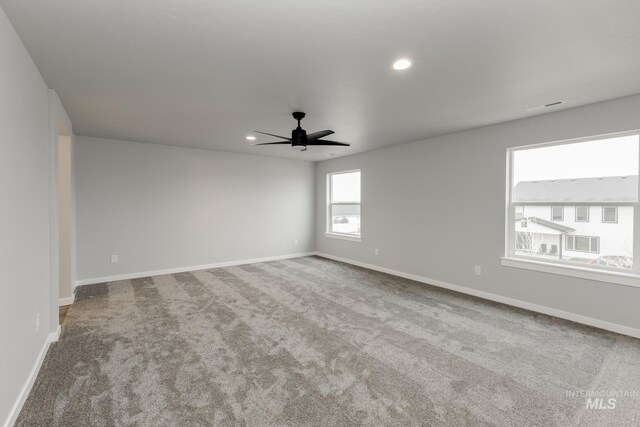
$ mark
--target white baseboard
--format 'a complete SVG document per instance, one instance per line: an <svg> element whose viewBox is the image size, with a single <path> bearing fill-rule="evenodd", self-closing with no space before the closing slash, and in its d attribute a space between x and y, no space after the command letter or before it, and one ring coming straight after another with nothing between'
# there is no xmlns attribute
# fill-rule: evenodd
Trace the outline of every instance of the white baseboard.
<svg viewBox="0 0 640 427"><path fill-rule="evenodd" d="M61 325L57 325L57 328L55 332L51 332L48 336L48 340L47 340L49 344L53 343L58 341L61 334Z"/></svg>
<svg viewBox="0 0 640 427"><path fill-rule="evenodd" d="M640 338L640 329L601 320L557 309L491 293L420 276L377 266L332 255L316 251L315 255L373 270L431 285L478 297L484 299L509 305L544 314L587 325L629 336L636 338Z"/></svg>
<svg viewBox="0 0 640 427"><path fill-rule="evenodd" d="M95 284L116 281L171 274L194 271L233 266L256 263L295 258L314 255L316 252L308 252L304 253L299 253L259 258L221 262L217 263L167 269L124 274L77 280L76 287L79 286Z"/></svg>
<svg viewBox="0 0 640 427"><path fill-rule="evenodd" d="M73 303L75 299L75 293L73 293L71 297L64 298L60 298L59 301L59 305L60 307L69 305L73 304Z"/></svg>
<svg viewBox="0 0 640 427"><path fill-rule="evenodd" d="M50 345L54 342L58 341L61 331L60 325L58 325L57 330L49 334L45 342L23 387L4 424L4 427L9 427L13 426L34 384Z"/></svg>

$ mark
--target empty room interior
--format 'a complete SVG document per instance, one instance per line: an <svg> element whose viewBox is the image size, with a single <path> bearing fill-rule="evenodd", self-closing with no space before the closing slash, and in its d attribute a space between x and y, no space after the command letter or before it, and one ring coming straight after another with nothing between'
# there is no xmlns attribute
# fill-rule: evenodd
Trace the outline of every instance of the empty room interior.
<svg viewBox="0 0 640 427"><path fill-rule="evenodd" d="M636 0L489 1L185 0L0 0L0 230L0 426L640 426L640 3Z"/></svg>

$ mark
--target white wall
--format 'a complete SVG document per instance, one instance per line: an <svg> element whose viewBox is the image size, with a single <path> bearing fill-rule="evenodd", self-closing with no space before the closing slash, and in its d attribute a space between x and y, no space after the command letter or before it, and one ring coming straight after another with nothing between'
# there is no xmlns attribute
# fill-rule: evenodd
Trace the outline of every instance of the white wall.
<svg viewBox="0 0 640 427"><path fill-rule="evenodd" d="M524 301L634 328L640 328L640 288L636 288L501 266L500 259L504 252L506 151L508 147L636 129L640 128L640 95L483 128L322 162L317 165L316 184L317 204L317 250L328 254ZM358 168L362 170L362 243L325 238L326 173ZM482 276L474 276L474 265L482 266ZM374 248L379 248L380 256L374 256Z"/></svg>
<svg viewBox="0 0 640 427"><path fill-rule="evenodd" d="M74 286L73 267L74 269L73 256L73 237L72 233L73 225L72 159L72 144L70 136L59 136L58 141L58 210L59 216L58 220L59 240L59 300L65 302L70 303Z"/></svg>
<svg viewBox="0 0 640 427"><path fill-rule="evenodd" d="M0 299L0 423L5 423L46 341L50 329L49 246L49 166L48 89L28 53L0 8L0 124L0 270L1 274ZM40 312L40 328L36 333L36 316Z"/></svg>
<svg viewBox="0 0 640 427"><path fill-rule="evenodd" d="M49 89L49 163L50 172L49 176L50 190L50 275L51 302L50 321L52 331L56 329L58 324L58 305L68 305L72 299L73 285L75 281L76 259L76 246L74 234L75 226L75 213L74 173L72 160L74 152L74 138L72 124L56 92Z"/></svg>
<svg viewBox="0 0 640 427"><path fill-rule="evenodd" d="M76 173L78 268L78 281L102 277L306 252L314 250L314 175L314 164L309 162L149 144L76 137ZM118 254L118 264L109 263L112 254Z"/></svg>

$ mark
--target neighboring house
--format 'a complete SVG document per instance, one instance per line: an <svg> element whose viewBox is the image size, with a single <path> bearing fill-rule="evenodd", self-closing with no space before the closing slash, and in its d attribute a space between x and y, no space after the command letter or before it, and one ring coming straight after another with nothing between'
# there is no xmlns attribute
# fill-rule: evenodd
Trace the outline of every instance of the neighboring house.
<svg viewBox="0 0 640 427"><path fill-rule="evenodd" d="M615 265L629 269L633 252L633 233L634 207L638 199L638 176L619 177L587 178L534 181L521 181L514 187L512 199L516 205L515 214L515 246L516 254L594 263L614 259L624 265Z"/></svg>

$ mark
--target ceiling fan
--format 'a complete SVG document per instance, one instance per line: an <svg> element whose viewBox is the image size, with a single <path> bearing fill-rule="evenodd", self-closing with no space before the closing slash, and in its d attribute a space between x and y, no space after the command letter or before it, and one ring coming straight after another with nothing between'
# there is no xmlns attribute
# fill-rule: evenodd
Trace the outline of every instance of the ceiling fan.
<svg viewBox="0 0 640 427"><path fill-rule="evenodd" d="M347 143L326 140L320 139L334 133L332 130L325 130L307 134L305 130L300 127L300 122L305 116L305 112L294 112L292 115L294 119L298 121L298 126L291 132L291 138L259 131L254 131L254 132L283 139L284 141L269 142L254 144L255 145L280 145L289 144L293 147L302 147L301 151L306 151L308 146L351 146Z"/></svg>

